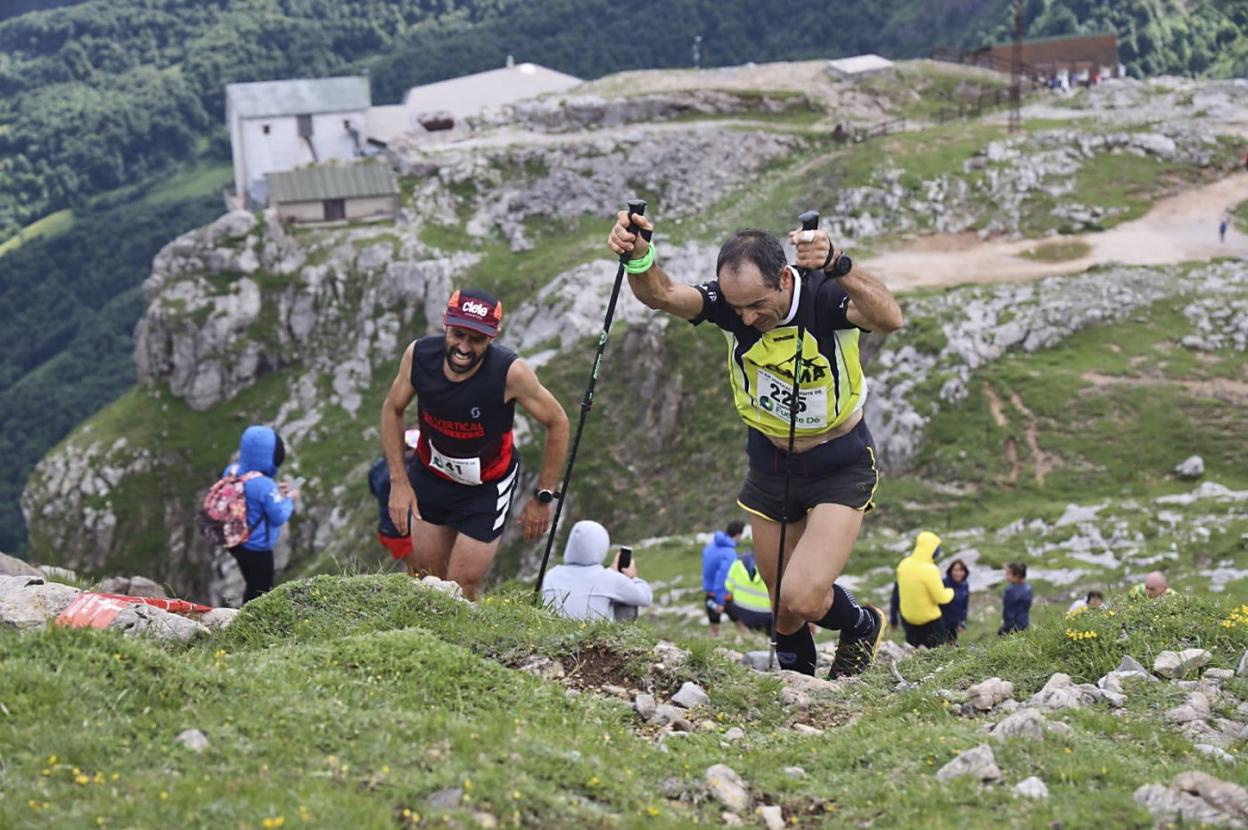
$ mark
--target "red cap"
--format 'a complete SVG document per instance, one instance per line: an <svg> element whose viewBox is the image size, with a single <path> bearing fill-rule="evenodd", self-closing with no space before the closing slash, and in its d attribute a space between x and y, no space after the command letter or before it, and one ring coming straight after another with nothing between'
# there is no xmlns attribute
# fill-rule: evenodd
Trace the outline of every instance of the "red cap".
<svg viewBox="0 0 1248 830"><path fill-rule="evenodd" d="M466 328L493 337L498 336L503 314L503 304L486 291L475 289L457 289L451 297L444 314L444 325Z"/></svg>

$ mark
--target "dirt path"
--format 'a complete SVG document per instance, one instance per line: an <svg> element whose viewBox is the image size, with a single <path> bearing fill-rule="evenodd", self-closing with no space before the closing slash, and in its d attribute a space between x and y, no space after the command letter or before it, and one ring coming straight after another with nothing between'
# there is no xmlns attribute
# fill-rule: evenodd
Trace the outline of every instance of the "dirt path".
<svg viewBox="0 0 1248 830"><path fill-rule="evenodd" d="M925 236L904 247L864 261L864 265L883 278L894 289L914 287L1014 281L1082 271L1095 264L1110 262L1137 265L1161 265L1204 260L1222 256L1248 257L1248 236L1231 227L1223 244L1218 242L1217 227L1222 215L1248 197L1248 172L1240 172L1214 183L1159 200L1145 216L1102 232L1054 238L1063 242L1081 241L1091 247L1087 256L1058 263L1037 262L1021 258L1021 254L1049 240L980 241L974 233Z"/></svg>

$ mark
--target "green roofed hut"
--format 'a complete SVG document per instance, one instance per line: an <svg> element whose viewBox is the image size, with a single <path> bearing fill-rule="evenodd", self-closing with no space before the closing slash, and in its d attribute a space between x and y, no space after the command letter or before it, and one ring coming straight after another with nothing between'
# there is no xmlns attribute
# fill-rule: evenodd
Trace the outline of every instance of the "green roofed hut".
<svg viewBox="0 0 1248 830"><path fill-rule="evenodd" d="M399 188L395 175L388 165L381 163L359 163L327 166L312 166L284 172L267 173L265 177L268 189L268 204L277 211L278 219L285 222L312 223L393 218L398 212Z"/></svg>

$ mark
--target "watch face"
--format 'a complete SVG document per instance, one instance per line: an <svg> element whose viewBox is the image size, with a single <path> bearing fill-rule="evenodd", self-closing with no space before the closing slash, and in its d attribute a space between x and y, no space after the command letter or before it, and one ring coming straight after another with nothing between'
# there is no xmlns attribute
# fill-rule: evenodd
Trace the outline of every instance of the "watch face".
<svg viewBox="0 0 1248 830"><path fill-rule="evenodd" d="M536 495L539 502L543 504L548 504L552 502L554 498L554 493L549 490L537 490Z"/></svg>
<svg viewBox="0 0 1248 830"><path fill-rule="evenodd" d="M836 261L833 266L833 274L838 277L843 276L849 273L852 267L852 259L847 255L842 254Z"/></svg>

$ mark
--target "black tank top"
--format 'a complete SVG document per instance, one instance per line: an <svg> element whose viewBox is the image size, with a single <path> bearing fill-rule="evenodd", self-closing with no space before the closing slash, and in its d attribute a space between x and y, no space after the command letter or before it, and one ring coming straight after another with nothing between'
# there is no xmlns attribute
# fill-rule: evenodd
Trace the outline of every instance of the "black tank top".
<svg viewBox="0 0 1248 830"><path fill-rule="evenodd" d="M443 367L447 348L444 334L417 339L414 346L410 380L417 394L420 432L417 454L422 465L436 476L462 484L472 485L499 480L507 475L513 463L513 426L515 401L505 402L507 373L518 356L510 349L490 343L477 370L468 380L456 382L446 379Z"/></svg>

